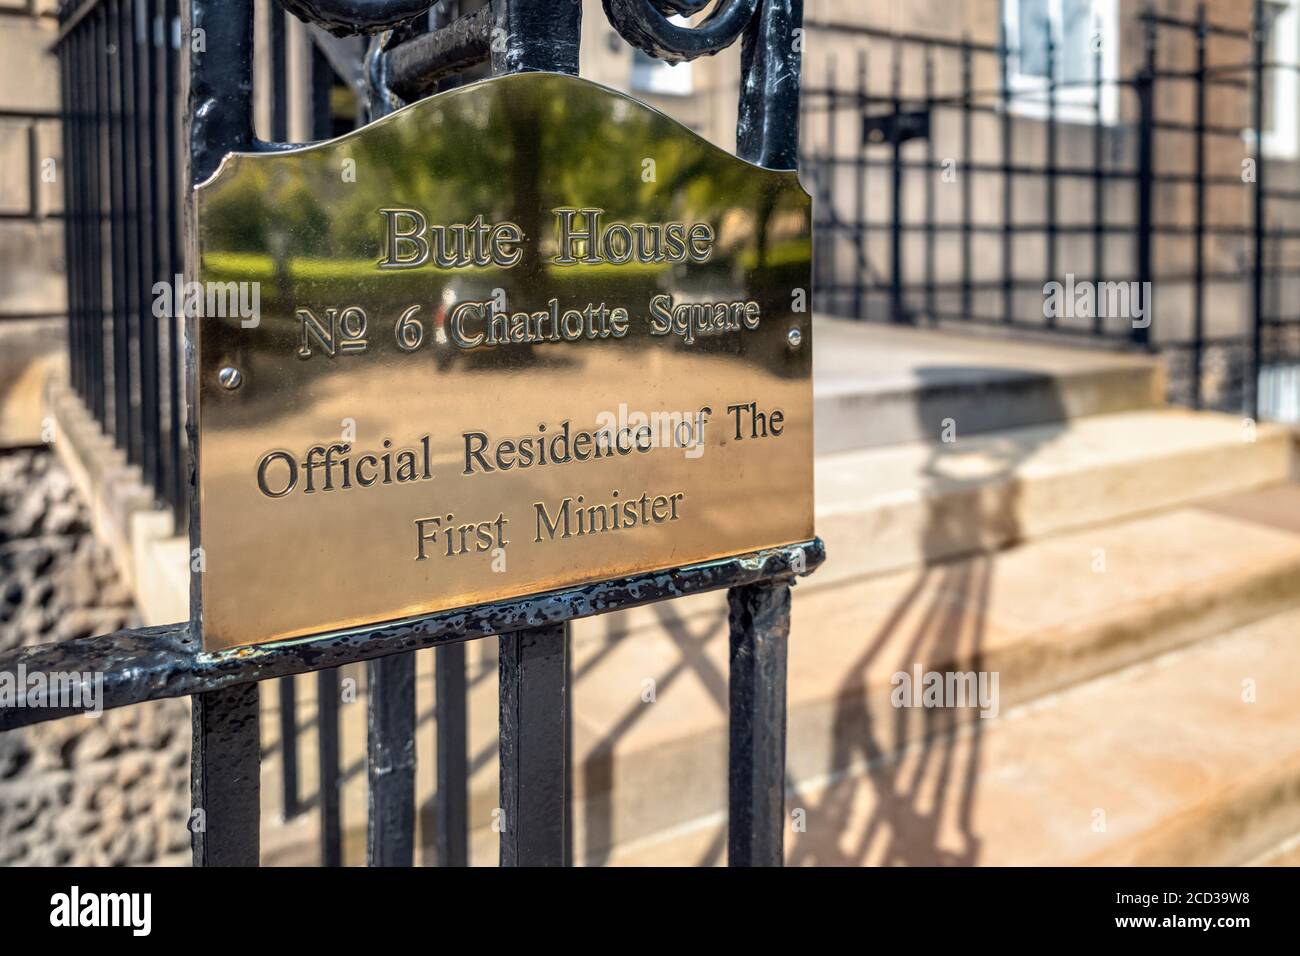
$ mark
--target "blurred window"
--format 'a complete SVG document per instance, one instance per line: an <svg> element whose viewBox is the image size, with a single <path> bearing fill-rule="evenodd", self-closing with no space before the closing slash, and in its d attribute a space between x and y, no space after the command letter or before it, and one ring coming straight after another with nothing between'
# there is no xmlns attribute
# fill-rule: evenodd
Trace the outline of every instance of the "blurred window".
<svg viewBox="0 0 1300 956"><path fill-rule="evenodd" d="M689 62L673 64L652 57L638 49L634 49L630 86L633 91L651 94L685 96L694 92L692 66ZM681 26L690 26L690 21L678 14L669 18L672 23Z"/></svg>
<svg viewBox="0 0 1300 956"><path fill-rule="evenodd" d="M1056 118L1069 122L1115 124L1118 100L1115 83L1118 59L1117 0L1003 0L1003 20L1008 51L1006 67L1012 112L1044 119L1050 112L1050 83L1055 80Z"/></svg>
<svg viewBox="0 0 1300 956"><path fill-rule="evenodd" d="M1300 62L1300 0L1268 0L1263 4L1266 59L1277 67L1265 71L1263 94L1263 134L1265 155L1282 158L1294 158L1300 154L1300 139L1297 135L1298 107L1300 103L1300 77L1296 71Z"/></svg>

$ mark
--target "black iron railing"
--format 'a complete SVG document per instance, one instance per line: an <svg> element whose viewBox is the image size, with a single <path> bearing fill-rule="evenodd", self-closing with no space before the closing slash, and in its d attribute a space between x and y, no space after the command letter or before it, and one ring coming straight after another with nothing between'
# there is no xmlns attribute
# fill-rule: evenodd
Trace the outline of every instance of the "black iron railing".
<svg viewBox="0 0 1300 956"><path fill-rule="evenodd" d="M1294 180L1295 157L1274 158L1258 148L1271 122L1295 129L1300 116L1265 115L1264 91L1277 75L1295 75L1297 66L1272 60L1268 6L1258 2L1250 26L1213 23L1202 5L1191 19L1124 10L1142 39L1141 61L1125 73L1120 55L1109 61L1106 44L1120 45L1120 24L1064 69L1063 37L1054 25L1042 31L1040 49L1012 46L1004 25L1000 43L894 33L852 24L809 22L812 49L827 51L805 84L802 170L817 201L817 297L822 312L897 323L1007 329L1016 335L1043 333L1101 345L1159 350L1168 359L1171 400L1255 415L1262 394L1265 415L1284 412L1285 370L1300 360L1300 312L1294 305L1297 262L1286 244L1300 236L1300 191L1271 183ZM1048 283L1133 293L1126 308L1048 308ZM1013 66L1032 55L1037 83L1025 83ZM844 51L852 46L853 69L842 71Z"/></svg>
<svg viewBox="0 0 1300 956"><path fill-rule="evenodd" d="M217 654L201 654L202 636L194 623L136 630L0 654L0 671L102 673L104 707L188 694L193 699L192 800L202 825L192 825L195 864L257 864L259 857L260 790L259 681L280 677L283 804L288 815L299 812L295 675L315 671L319 684L321 860L340 864L338 667L367 661L369 819L367 860L372 864L410 864L415 854L415 651L433 648L437 656L437 852L440 865L468 862L465 641L500 635L501 862L508 865L569 863L570 674L568 620L694 593L728 588L731 617L731 727L729 861L732 865L780 864L783 834L785 661L791 582L823 561L821 542L814 542L330 636ZM332 35L373 33L362 71L325 32L312 32L311 136L332 136L348 126L328 104L363 73L362 118L373 118L467 77L537 70L577 73L582 6L565 0L284 0L270 8L269 141L255 133L253 0L87 0L64 4L59 49L63 70L69 216L70 350L75 391L197 543L197 515L187 506L193 491L182 391L188 387L178 316L154 314L155 284L184 273L182 209L191 185L206 180L229 151L279 150L289 140L284 8ZM741 39L743 72L737 138L741 157L772 168L793 169L797 153L801 0L720 0L696 28L675 26L651 0L605 0L609 20L627 41L654 56L676 61L711 54ZM54 709L0 709L0 731L62 716ZM677 13L700 13L708 0L674 0ZM189 100L179 101L181 70L187 70Z"/></svg>
<svg viewBox="0 0 1300 956"><path fill-rule="evenodd" d="M69 299L69 348L71 384L87 409L183 525L185 502L181 325L174 316L154 316L155 283L170 282L184 267L180 225L181 167L178 97L180 41L178 0L107 0L63 5L58 49L64 101L67 225L65 233Z"/></svg>
<svg viewBox="0 0 1300 956"><path fill-rule="evenodd" d="M185 262L182 241L186 159L181 98L182 43L205 47L208 39L182 32L181 0L86 0L63 5L58 45L63 89L68 227L65 234L69 300L69 367L72 387L105 432L176 519L178 534L187 529L189 483L186 472L183 318L179 313ZM305 125L314 139L335 136L355 126L356 110L346 111L360 62L361 40L332 42L323 33L311 43ZM341 858L338 744L338 673L331 670L318 673L322 843L323 860L336 864ZM263 31L269 60L266 95L271 139L290 141L289 66L284 12L272 10ZM302 813L298 770L299 707L293 678L279 684L282 805L287 819Z"/></svg>

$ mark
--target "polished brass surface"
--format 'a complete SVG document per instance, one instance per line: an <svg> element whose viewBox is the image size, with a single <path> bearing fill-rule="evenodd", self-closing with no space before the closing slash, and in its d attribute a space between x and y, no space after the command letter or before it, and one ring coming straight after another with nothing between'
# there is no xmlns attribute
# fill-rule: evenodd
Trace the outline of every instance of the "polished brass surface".
<svg viewBox="0 0 1300 956"><path fill-rule="evenodd" d="M208 651L320 633L733 555L813 538L810 280L811 202L794 174L750 166L633 99L575 77L532 73L497 78L425 99L341 139L280 153L229 156L212 179L195 190L199 287L189 287L196 322L202 625Z"/></svg>

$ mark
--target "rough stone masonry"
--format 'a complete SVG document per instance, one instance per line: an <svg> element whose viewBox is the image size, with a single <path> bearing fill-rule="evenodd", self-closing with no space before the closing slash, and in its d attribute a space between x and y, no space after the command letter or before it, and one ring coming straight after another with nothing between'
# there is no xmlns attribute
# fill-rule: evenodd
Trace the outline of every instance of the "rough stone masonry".
<svg viewBox="0 0 1300 956"><path fill-rule="evenodd" d="M188 704L183 700L163 700L106 712L97 718L71 717L0 734L0 865L120 865L186 861L188 854L188 766L190 737ZM119 579L108 552L93 539L87 510L55 456L43 448L0 452L0 649L94 635L135 623L130 592Z"/></svg>

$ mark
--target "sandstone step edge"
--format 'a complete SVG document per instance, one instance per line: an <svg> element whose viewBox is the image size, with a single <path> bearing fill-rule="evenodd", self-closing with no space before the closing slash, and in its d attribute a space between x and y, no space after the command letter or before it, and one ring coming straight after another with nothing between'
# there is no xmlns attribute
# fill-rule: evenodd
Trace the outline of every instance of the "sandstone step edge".
<svg viewBox="0 0 1300 956"><path fill-rule="evenodd" d="M1185 786L1186 797L1178 806L1095 852L1051 860L1052 865L1161 866L1249 866L1294 865L1300 858L1300 739L1296 737L1292 749L1281 758L1263 759L1227 784L1196 792ZM1264 641L1291 634L1300 626L1300 611L1293 609L1187 647L1183 647L1013 709L1000 720L1026 722L1048 712L1087 704L1087 695L1102 696L1107 688L1133 682L1127 691L1129 698L1150 698L1149 712L1160 712L1160 697L1133 691L1163 670L1178 668L1199 657L1203 660L1202 673L1216 673L1216 651L1264 635ZM607 866L725 865L726 812L715 812L618 846L597 861ZM879 772L881 765L908 759L906 753L867 765L862 764L789 786L786 795L786 808L808 806L825 790L869 772ZM794 858L791 833L786 834L787 864ZM1021 861L1004 859L988 861L994 865L1022 865ZM1033 792L1035 783L1017 778L1017 786ZM959 729L955 735L969 737L968 727ZM1121 711L1120 722L1133 719ZM970 863L980 865L978 854ZM1192 735L1200 728L1187 727Z"/></svg>
<svg viewBox="0 0 1300 956"><path fill-rule="evenodd" d="M916 661L923 671L999 671L1001 707L1011 708L1279 613L1300 604L1300 548L1263 565L1223 572L1189 590L1180 586L1167 593L1141 596L1091 617L1085 624L1065 624L1002 647ZM627 747L589 757L575 775L581 808L573 816L584 833L583 852L597 859L611 847L705 815L725 805L727 727L724 712L689 736L655 742L646 751ZM836 695L800 699L795 688L788 704L788 773L796 781L842 770L831 741L868 730L867 726L845 725L846 710ZM880 675L863 692L853 712L861 715L889 713L893 685ZM897 739L890 740L882 756L899 744L906 746L933 731L919 711ZM601 831L612 836L608 843L588 845L583 823L591 815ZM674 785L672 766L689 767L699 782L692 788ZM799 631L801 611L812 614L810 594L795 603L795 633ZM954 727L975 720L973 711L950 711ZM601 781L613 790L585 793L585 780ZM820 622L822 628L851 628L852 620Z"/></svg>
<svg viewBox="0 0 1300 956"><path fill-rule="evenodd" d="M828 481L818 482L816 528L827 549L828 561L806 584L815 589L834 581L949 560L1094 526L1099 526L1207 499L1285 482L1293 472L1293 438L1288 428L1264 424L1249 443L1224 435L1222 440L1200 440L1138 456L1126 451L1112 460L1099 456L1060 467L1035 468L1033 461L1009 464L1000 474L967 482L939 481L929 485L920 473L903 488L864 492L864 500L846 499L843 486L828 494ZM818 470L843 466L855 458L864 470L871 469L873 456L902 454L901 448L818 461ZM966 446L975 450L1001 440L1031 442L1037 428L974 438ZM1090 431L1132 421L1137 415L1096 419L1084 427ZM934 468L942 467L944 452L941 445L927 445L935 451ZM1158 428L1159 417L1143 415L1138 420ZM1185 423L1183 413L1169 412L1171 422ZM1058 440L1071 441L1068 431ZM966 454L959 447L948 454Z"/></svg>

